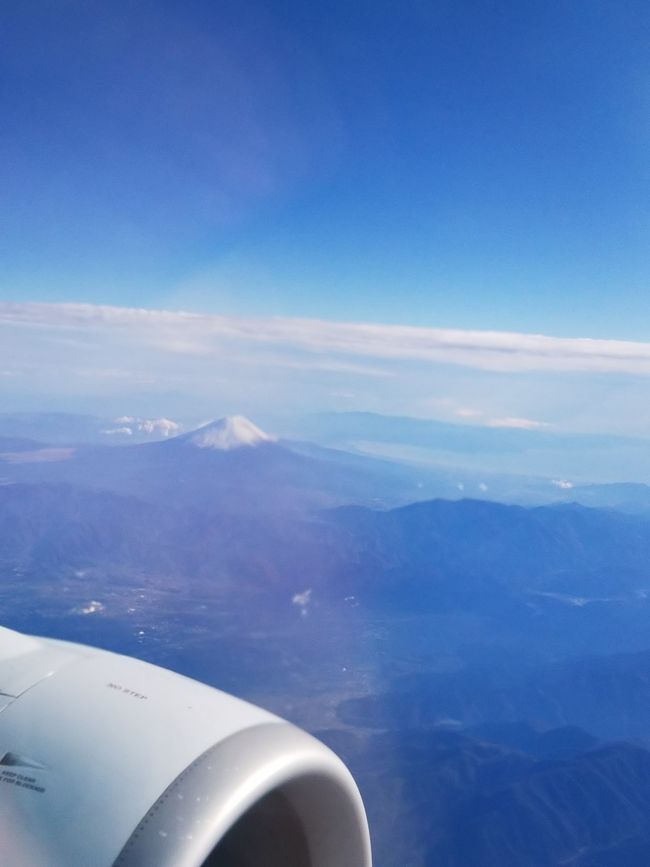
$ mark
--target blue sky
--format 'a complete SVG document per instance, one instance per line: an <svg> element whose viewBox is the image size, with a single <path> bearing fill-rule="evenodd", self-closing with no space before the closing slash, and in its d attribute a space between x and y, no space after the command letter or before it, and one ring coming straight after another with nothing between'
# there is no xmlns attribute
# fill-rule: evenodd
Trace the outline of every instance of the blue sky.
<svg viewBox="0 0 650 867"><path fill-rule="evenodd" d="M505 2L154 3L26 2L3 13L3 292L14 297L120 303L177 303L215 310L408 322L454 327L536 329L556 333L645 338L650 301L648 290L648 198L650 82L647 46L650 11L645 3Z"/></svg>
<svg viewBox="0 0 650 867"><path fill-rule="evenodd" d="M14 302L63 302L178 310L238 318L296 317L344 323L358 322L640 341L650 340L648 179L650 175L650 8L643 2L498 2L494 0L374 2L100 2L25 0L4 11L0 71L2 119L1 151L0 298ZM644 364L630 370L571 371L577 382L561 400L574 406L577 394L632 393L629 403L647 400ZM451 367L422 369L422 391L401 409L427 415L427 400L452 400L437 383L447 377L459 390L485 392L479 373L466 376L452 357ZM499 371L492 390L504 418L532 412L522 394L546 392L519 371ZM554 424L581 425L548 397L533 412ZM398 401L355 386L355 400L385 409ZM29 387L5 359L5 379L14 378L13 395ZM28 342L34 359L49 360L43 344ZM346 391L338 383L321 382L322 395ZM559 391L551 374L546 393ZM154 361L144 365L155 379Z"/></svg>

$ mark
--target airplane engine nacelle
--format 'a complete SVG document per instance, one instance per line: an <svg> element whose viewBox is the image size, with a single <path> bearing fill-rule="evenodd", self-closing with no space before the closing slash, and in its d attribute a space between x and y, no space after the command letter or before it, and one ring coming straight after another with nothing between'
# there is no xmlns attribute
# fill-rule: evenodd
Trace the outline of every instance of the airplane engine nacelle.
<svg viewBox="0 0 650 867"><path fill-rule="evenodd" d="M35 638L0 628L0 864L10 867L370 867L370 847L365 813L356 785L342 762L319 741L273 715L217 690L155 666L120 655L70 643Z"/></svg>

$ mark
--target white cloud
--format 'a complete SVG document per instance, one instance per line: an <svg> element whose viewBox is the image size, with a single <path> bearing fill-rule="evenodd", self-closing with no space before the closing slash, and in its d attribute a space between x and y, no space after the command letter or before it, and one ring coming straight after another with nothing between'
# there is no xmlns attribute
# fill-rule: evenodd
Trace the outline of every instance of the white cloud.
<svg viewBox="0 0 650 867"><path fill-rule="evenodd" d="M302 592L294 594L292 598L292 604L298 607L299 610L302 617L307 617L312 594L312 589L310 588Z"/></svg>
<svg viewBox="0 0 650 867"><path fill-rule="evenodd" d="M153 348L171 355L229 356L235 346L250 351L253 347L286 350L336 359L341 356L399 362L414 361L457 365L492 371L590 371L650 375L650 343L586 338L561 338L544 335L506 332L444 329L275 317L261 319L81 304L56 304L0 302L0 328L28 328L51 334L55 331L81 336L109 334L117 341Z"/></svg>
<svg viewBox="0 0 650 867"><path fill-rule="evenodd" d="M454 415L459 418L470 419L475 418L479 418L483 413L479 410L467 407L462 407L454 410Z"/></svg>
<svg viewBox="0 0 650 867"><path fill-rule="evenodd" d="M85 605L79 606L73 609L72 608L72 613L86 615L104 612L105 606L101 602L94 600Z"/></svg>
<svg viewBox="0 0 650 867"><path fill-rule="evenodd" d="M305 609L307 608L311 600L312 593L312 589L309 588L301 592L294 594L292 598L292 604L300 608Z"/></svg>
<svg viewBox="0 0 650 867"><path fill-rule="evenodd" d="M102 434L111 436L114 435L121 435L132 436L133 432L132 428L124 426L126 427L122 427L111 429L106 429L101 431Z"/></svg>
<svg viewBox="0 0 650 867"><path fill-rule="evenodd" d="M175 435L180 432L181 427L178 423L166 418L152 419L141 421L138 428L146 433L159 433L166 437Z"/></svg>
<svg viewBox="0 0 650 867"><path fill-rule="evenodd" d="M547 423L526 418L516 417L491 418L485 423L487 427L496 428L503 428L527 430L538 430L548 426Z"/></svg>
<svg viewBox="0 0 650 867"><path fill-rule="evenodd" d="M568 480L561 479L557 480L552 480L552 484L562 490L569 490L573 488L574 484Z"/></svg>

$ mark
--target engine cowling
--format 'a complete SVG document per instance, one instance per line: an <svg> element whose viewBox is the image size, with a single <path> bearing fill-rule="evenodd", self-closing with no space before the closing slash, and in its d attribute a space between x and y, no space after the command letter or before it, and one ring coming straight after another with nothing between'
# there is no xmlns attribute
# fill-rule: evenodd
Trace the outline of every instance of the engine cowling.
<svg viewBox="0 0 650 867"><path fill-rule="evenodd" d="M343 763L318 740L267 712L213 688L142 661L85 646L27 636L0 627L0 863L17 867L371 867L367 820L357 787Z"/></svg>

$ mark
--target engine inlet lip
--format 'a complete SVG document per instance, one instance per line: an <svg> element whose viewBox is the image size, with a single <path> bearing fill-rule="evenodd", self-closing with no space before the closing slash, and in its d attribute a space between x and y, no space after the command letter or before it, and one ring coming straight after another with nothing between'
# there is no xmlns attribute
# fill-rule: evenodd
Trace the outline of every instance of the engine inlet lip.
<svg viewBox="0 0 650 867"><path fill-rule="evenodd" d="M115 861L113 867L201 867L224 836L246 812L266 796L276 791L287 792L305 826L305 835L313 855L311 867L365 867L370 865L370 847L364 809L354 781L342 762L319 741L288 723L272 722L249 727L218 742L200 755L173 780L137 825ZM341 850L334 856L330 838L336 837ZM312 791L328 793L322 799L310 797ZM327 826L329 809L333 809L330 830ZM340 822L350 827L347 834Z"/></svg>

